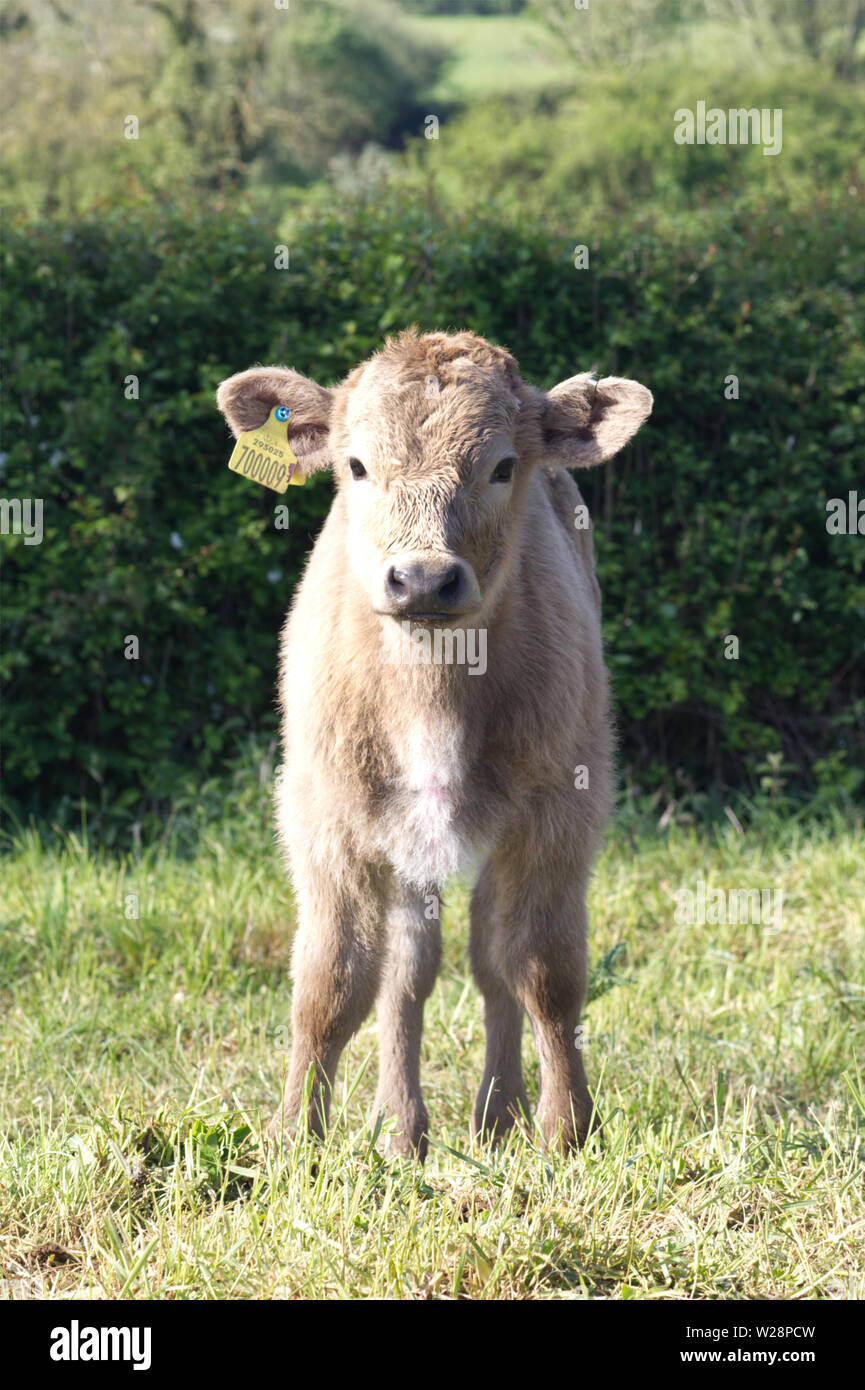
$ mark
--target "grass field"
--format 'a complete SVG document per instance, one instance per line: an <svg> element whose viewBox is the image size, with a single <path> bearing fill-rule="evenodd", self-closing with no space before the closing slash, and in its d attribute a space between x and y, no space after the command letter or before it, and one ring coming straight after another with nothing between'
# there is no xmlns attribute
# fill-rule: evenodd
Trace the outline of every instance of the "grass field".
<svg viewBox="0 0 865 1390"><path fill-rule="evenodd" d="M595 997L587 1012L587 1066L605 1124L604 1137L578 1156L549 1158L522 1132L496 1152L471 1149L467 1120L482 1061L482 1015L466 962L467 890L457 885L447 899L444 969L427 1009L423 1069L433 1139L426 1169L378 1157L367 1111L374 1091L374 1024L370 1020L352 1044L340 1074L335 1123L323 1147L304 1143L285 1157L258 1149L255 1131L274 1105L285 1057L291 898L269 836L267 788L251 783L237 809L171 841L123 858L90 849L79 835L52 846L31 831L5 856L0 972L3 1083L0 1098L0 1258L7 1296L132 1298L839 1299L865 1295L865 1007L863 929L865 842L861 820L840 816L810 827L766 813L749 828L696 829L625 813L612 829L591 892ZM725 888L784 888L781 927L676 925L672 892L701 880ZM531 1093L537 1070L527 1029L525 1056Z"/></svg>
<svg viewBox="0 0 865 1390"><path fill-rule="evenodd" d="M575 79L574 63L562 51L554 36L539 23L522 14L510 15L443 15L412 17L412 25L422 34L437 41L451 55L442 77L428 96L447 102L468 102L492 96L505 96L548 89L571 89Z"/></svg>

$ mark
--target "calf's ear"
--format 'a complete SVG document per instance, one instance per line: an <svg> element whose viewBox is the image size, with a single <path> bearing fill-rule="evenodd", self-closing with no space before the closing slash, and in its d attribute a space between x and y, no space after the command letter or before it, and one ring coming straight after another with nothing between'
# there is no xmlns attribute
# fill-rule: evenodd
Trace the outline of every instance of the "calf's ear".
<svg viewBox="0 0 865 1390"><path fill-rule="evenodd" d="M291 369L280 366L254 367L236 374L222 381L217 391L217 404L235 437L264 423L275 406L286 406L290 411L287 426L288 441L297 459L301 471L306 475L330 466L328 440L333 393Z"/></svg>
<svg viewBox="0 0 865 1390"><path fill-rule="evenodd" d="M600 463L616 454L632 437L651 412L654 398L647 388L632 380L614 377L603 378L597 382L591 373L583 373L560 383L545 395L542 420L546 458L567 468L587 467Z"/></svg>

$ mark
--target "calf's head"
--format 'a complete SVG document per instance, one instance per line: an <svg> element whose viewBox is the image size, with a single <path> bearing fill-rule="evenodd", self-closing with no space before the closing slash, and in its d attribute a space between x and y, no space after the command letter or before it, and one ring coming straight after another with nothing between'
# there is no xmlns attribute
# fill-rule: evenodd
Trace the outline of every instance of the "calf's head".
<svg viewBox="0 0 865 1390"><path fill-rule="evenodd" d="M581 468L603 461L624 446L650 412L653 398L646 388L630 380L577 375L546 392L523 383L512 355L469 332L419 334L409 329L330 390L282 366L254 368L226 379L219 388L217 402L235 435L261 425L275 405L289 406L288 439L304 474L332 468L347 521L347 556L355 584L375 613L421 622L476 622L496 604L518 547L530 472L540 461Z"/></svg>

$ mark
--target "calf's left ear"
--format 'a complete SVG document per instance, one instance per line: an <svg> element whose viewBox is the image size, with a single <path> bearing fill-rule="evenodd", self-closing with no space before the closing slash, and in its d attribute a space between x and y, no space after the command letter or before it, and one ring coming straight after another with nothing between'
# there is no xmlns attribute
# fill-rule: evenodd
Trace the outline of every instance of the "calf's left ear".
<svg viewBox="0 0 865 1390"><path fill-rule="evenodd" d="M636 381L608 376L598 381L589 373L582 373L562 382L546 394L543 408L542 423L546 458L566 468L590 467L612 457L630 440L651 412L653 404L652 393Z"/></svg>
<svg viewBox="0 0 865 1390"><path fill-rule="evenodd" d="M217 391L217 404L236 439L244 431L258 429L267 419L274 406L288 406L287 439L304 475L329 467L328 443L333 392L292 369L281 366L253 367L230 377L221 383Z"/></svg>

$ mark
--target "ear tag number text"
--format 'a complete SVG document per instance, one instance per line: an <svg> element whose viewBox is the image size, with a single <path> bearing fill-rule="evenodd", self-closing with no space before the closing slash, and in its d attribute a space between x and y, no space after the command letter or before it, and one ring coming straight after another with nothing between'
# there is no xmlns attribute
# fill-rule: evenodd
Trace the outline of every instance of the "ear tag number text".
<svg viewBox="0 0 865 1390"><path fill-rule="evenodd" d="M229 469L281 493L290 485L304 485L305 479L287 439L287 422L291 412L287 406L276 406L264 424L256 429L240 433L228 463Z"/></svg>

